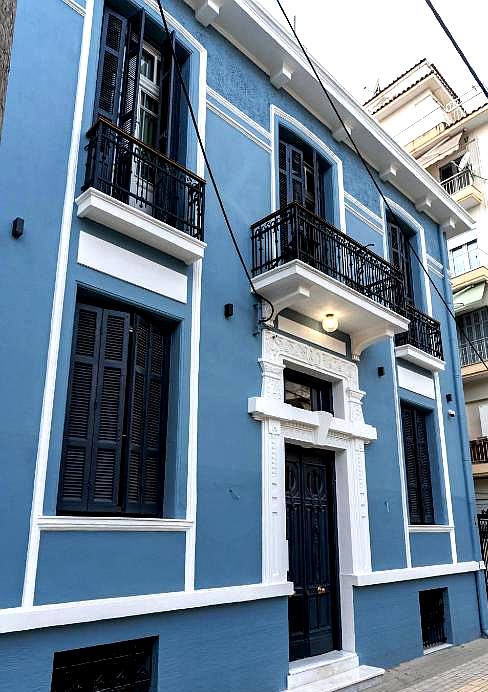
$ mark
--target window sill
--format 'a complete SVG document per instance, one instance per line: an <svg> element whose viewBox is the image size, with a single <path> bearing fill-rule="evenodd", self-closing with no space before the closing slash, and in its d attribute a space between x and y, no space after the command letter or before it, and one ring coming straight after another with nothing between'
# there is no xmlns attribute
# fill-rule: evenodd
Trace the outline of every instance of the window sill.
<svg viewBox="0 0 488 692"><path fill-rule="evenodd" d="M129 532L134 531L188 531L193 525L192 521L181 519L171 519L127 517L99 517L95 516L91 517L69 516L42 516L38 518L38 526L41 531L125 531Z"/></svg>
<svg viewBox="0 0 488 692"><path fill-rule="evenodd" d="M421 524L415 525L409 525L408 528L409 532L414 533L435 533L450 532L454 530L454 526L441 524L437 525Z"/></svg>

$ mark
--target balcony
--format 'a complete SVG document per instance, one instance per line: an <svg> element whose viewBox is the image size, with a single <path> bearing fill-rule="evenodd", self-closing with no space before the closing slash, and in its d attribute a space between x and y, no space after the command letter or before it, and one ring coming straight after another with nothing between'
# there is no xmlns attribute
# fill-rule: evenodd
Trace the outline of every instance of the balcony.
<svg viewBox="0 0 488 692"><path fill-rule="evenodd" d="M410 321L407 332L399 334L395 338L395 350L396 356L433 371L443 370L445 366L443 358L443 353L440 323L436 320L422 312L412 305L407 305L406 314Z"/></svg>
<svg viewBox="0 0 488 692"><path fill-rule="evenodd" d="M176 162L171 160L104 119L100 119L88 132L87 159L83 192L77 199L79 217L95 221L190 264L203 256L205 245L203 241L204 217L205 181Z"/></svg>
<svg viewBox="0 0 488 692"><path fill-rule="evenodd" d="M297 203L292 203L251 226L254 288L273 303L276 314L285 308L291 308L320 322L327 313L333 313L339 321L339 329L350 335L353 357L358 358L363 349L375 342L406 330L409 326L405 313L405 292L401 273L388 262Z"/></svg>
<svg viewBox="0 0 488 692"><path fill-rule="evenodd" d="M473 466L473 476L481 476L488 475L488 437L481 437L470 441L471 458Z"/></svg>
<svg viewBox="0 0 488 692"><path fill-rule="evenodd" d="M459 345L461 372L463 380L473 380L488 377L488 372L484 364L481 359L486 362L488 361L488 339L484 338L474 339L471 341L477 351L475 352L470 343L460 343Z"/></svg>
<svg viewBox="0 0 488 692"><path fill-rule="evenodd" d="M480 205L483 201L483 194L474 183L474 175L470 168L466 168L453 176L441 182L442 185L448 194L465 209L468 210L475 206Z"/></svg>

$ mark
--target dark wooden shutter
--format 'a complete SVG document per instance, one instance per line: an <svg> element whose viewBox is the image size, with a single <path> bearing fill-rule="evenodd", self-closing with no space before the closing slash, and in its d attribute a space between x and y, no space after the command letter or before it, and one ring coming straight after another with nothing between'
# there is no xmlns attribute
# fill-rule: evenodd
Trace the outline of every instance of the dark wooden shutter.
<svg viewBox="0 0 488 692"><path fill-rule="evenodd" d="M157 141L159 150L166 155L172 157L173 131L173 114L175 83L175 65L173 56L173 52L176 48L175 31L165 38L162 48L161 55L160 88L160 96Z"/></svg>
<svg viewBox="0 0 488 692"><path fill-rule="evenodd" d="M403 442L406 474L408 502L409 508L409 522L412 524L418 524L422 523L422 512L420 491L417 466L414 411L410 408L402 406L402 422Z"/></svg>
<svg viewBox="0 0 488 692"><path fill-rule="evenodd" d="M135 319L130 394L128 413L127 471L127 484L126 509L128 513L158 516L162 511L164 472L164 457L166 429L168 352L169 342L160 326L137 315Z"/></svg>
<svg viewBox="0 0 488 692"><path fill-rule="evenodd" d="M291 202L297 202L303 205L304 199L304 177L303 154L299 149L285 142L279 141L279 186L280 208Z"/></svg>
<svg viewBox="0 0 488 692"><path fill-rule="evenodd" d="M103 311L96 307L80 304L76 308L66 416L58 501L58 511L86 511L88 499L88 484L92 454L92 443L99 357L102 316Z"/></svg>
<svg viewBox="0 0 488 692"><path fill-rule="evenodd" d="M125 59L119 120L119 126L127 133L131 135L135 134L137 121L138 95L139 88L140 70L144 33L145 17L145 13L142 8L132 17L128 21L128 26L127 47Z"/></svg>
<svg viewBox="0 0 488 692"><path fill-rule="evenodd" d="M125 401L130 317L128 313L107 309L103 311L98 372L97 393L94 421L92 455L88 504L88 509L101 512L113 512L120 510L119 487L122 452L122 441Z"/></svg>
<svg viewBox="0 0 488 692"><path fill-rule="evenodd" d="M117 122L122 71L127 28L127 22L125 18L105 7L103 20L96 93L94 113L94 120L102 116L113 122Z"/></svg>
<svg viewBox="0 0 488 692"><path fill-rule="evenodd" d="M431 472L429 455L425 414L419 411L415 411L415 424L416 446L420 492L421 496L423 515L422 519L424 524L434 524L434 509L432 491Z"/></svg>

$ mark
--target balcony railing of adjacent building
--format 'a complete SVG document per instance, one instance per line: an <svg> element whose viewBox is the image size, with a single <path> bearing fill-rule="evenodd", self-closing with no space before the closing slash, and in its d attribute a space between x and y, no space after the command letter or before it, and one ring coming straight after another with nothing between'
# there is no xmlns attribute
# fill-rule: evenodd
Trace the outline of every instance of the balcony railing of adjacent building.
<svg viewBox="0 0 488 692"><path fill-rule="evenodd" d="M453 195L459 191L469 186L470 185L474 185L474 178L472 170L469 168L465 168L464 170L460 171L453 176L445 180L441 181L441 184L449 195Z"/></svg>
<svg viewBox="0 0 488 692"><path fill-rule="evenodd" d="M84 190L92 187L120 201L137 208L198 240L203 240L204 216L205 181L178 163L168 158L101 117L88 132L87 157Z"/></svg>
<svg viewBox="0 0 488 692"><path fill-rule="evenodd" d="M406 315L410 321L408 331L396 335L395 342L397 346L410 345L420 349L425 352L443 361L443 353L440 323L433 318L427 315L412 305L407 304L406 309Z"/></svg>
<svg viewBox="0 0 488 692"><path fill-rule="evenodd" d="M473 464L480 463L488 463L488 437L481 437L470 441L471 460Z"/></svg>
<svg viewBox="0 0 488 692"><path fill-rule="evenodd" d="M251 226L252 244L252 274L256 276L294 260L299 260L353 289L365 296L402 315L405 313L405 293L402 275L394 266L301 205L294 202L259 221Z"/></svg>
<svg viewBox="0 0 488 692"><path fill-rule="evenodd" d="M482 338L480 339L474 339L469 343L463 343L459 345L460 355L460 361L461 367L475 364L481 362L481 359L488 360L488 338ZM471 346L474 345L475 349Z"/></svg>

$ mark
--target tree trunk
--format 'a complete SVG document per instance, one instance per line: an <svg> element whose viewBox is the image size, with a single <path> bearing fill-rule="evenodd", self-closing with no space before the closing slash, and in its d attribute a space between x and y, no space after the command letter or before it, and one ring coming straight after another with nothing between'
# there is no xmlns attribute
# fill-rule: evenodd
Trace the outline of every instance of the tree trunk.
<svg viewBox="0 0 488 692"><path fill-rule="evenodd" d="M16 0L0 0L0 136L1 136L8 77L10 65L10 60L16 5Z"/></svg>

